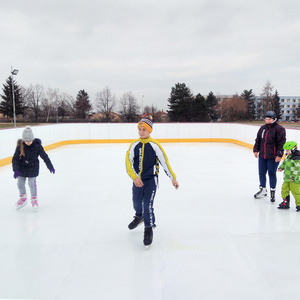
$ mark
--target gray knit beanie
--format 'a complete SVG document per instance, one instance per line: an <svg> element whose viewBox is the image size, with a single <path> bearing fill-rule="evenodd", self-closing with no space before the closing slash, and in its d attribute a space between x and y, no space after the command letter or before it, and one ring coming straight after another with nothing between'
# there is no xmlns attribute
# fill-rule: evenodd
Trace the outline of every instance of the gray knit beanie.
<svg viewBox="0 0 300 300"><path fill-rule="evenodd" d="M26 126L24 130L23 129L22 140L26 142L26 141L30 141L34 140L34 135L32 130L30 126Z"/></svg>

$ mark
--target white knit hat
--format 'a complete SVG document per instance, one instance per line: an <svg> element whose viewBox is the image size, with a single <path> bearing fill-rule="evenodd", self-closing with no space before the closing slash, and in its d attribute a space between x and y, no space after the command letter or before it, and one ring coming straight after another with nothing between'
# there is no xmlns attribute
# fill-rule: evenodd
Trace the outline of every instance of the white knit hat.
<svg viewBox="0 0 300 300"><path fill-rule="evenodd" d="M34 140L34 135L32 130L30 126L26 126L24 130L23 129L22 140L26 142L26 141L30 141Z"/></svg>

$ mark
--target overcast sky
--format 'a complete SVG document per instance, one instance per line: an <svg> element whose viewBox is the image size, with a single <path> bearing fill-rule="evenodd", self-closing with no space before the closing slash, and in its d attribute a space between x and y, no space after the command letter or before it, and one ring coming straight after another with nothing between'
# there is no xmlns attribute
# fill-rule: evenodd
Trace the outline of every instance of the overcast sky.
<svg viewBox="0 0 300 300"><path fill-rule="evenodd" d="M1 2L0 19L1 30L0 35L0 79L1 87L10 74L11 67L19 69L19 73L15 78L18 84L27 87L31 84L38 84L71 94L75 98L79 90L85 89L93 103L96 93L108 86L118 99L126 92L132 91L140 105L153 105L166 110L171 89L177 82L184 83L189 87L194 95L200 93L206 96L211 90L215 95L240 93L251 88L256 95L260 94L268 79L281 96L300 96L300 0L187 0L183 1L169 0L100 0L96 1L56 0L15 0Z"/></svg>

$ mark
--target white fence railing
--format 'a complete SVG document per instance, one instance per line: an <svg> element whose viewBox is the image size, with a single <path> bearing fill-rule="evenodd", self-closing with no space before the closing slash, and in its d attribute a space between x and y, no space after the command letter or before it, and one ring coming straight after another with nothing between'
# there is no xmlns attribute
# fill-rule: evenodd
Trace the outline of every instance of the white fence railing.
<svg viewBox="0 0 300 300"><path fill-rule="evenodd" d="M259 126L230 123L155 123L151 136L155 139L161 140L165 142L170 141L174 142L187 141L224 141L229 140L242 142L246 146L250 147L254 143ZM34 136L41 139L44 147L46 147L54 144L58 145L62 142L74 141L74 143L94 140L100 142L121 142L138 138L137 127L137 123L77 123L75 124L56 124L40 126L33 126ZM21 137L24 128L0 129L0 166L2 160L2 165L6 164L8 159L13 155L17 140ZM290 140L300 141L300 130L287 129L287 139Z"/></svg>

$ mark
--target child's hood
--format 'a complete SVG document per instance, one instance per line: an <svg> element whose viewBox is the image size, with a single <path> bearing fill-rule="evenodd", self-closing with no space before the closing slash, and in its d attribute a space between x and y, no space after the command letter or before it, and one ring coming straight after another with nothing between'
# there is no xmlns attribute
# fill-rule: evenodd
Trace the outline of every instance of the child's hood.
<svg viewBox="0 0 300 300"><path fill-rule="evenodd" d="M294 160L300 160L300 150L296 150L295 152L294 150L291 156L291 159Z"/></svg>

